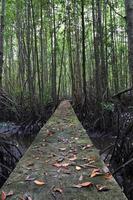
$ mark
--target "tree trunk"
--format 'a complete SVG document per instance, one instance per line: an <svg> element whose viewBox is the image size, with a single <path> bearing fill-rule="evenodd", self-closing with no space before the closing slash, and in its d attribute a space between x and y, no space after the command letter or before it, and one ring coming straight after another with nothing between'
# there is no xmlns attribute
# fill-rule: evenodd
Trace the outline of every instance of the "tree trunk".
<svg viewBox="0 0 133 200"><path fill-rule="evenodd" d="M37 28L35 16L34 6L32 0L31 0L31 4L32 12L33 23L34 37L35 52L36 65L37 69L37 74L38 82L37 80L38 86L38 91L39 97L39 101L42 102L42 99L41 96L42 98L41 93L41 85L40 72L39 61L38 50L38 46L37 42L38 44L37 37Z"/></svg>
<svg viewBox="0 0 133 200"><path fill-rule="evenodd" d="M51 37L52 41L52 95L51 93L52 99L55 103L55 105L57 100L57 96L56 81L56 73L57 69L56 56L56 51L57 47L56 40L56 24L54 23L56 23L55 19L56 21L55 16L55 5L54 0L52 2L52 8L53 20L53 24L52 39Z"/></svg>
<svg viewBox="0 0 133 200"><path fill-rule="evenodd" d="M4 23L5 9L5 5L6 1L4 0L2 0L1 4L2 2L2 6L1 16L0 23L0 88L2 88L2 78L3 64L3 45L4 41L3 37L4 33Z"/></svg>
<svg viewBox="0 0 133 200"><path fill-rule="evenodd" d="M129 65L131 76L131 83L133 87L133 0L125 0L126 13L127 23L128 39L128 45L129 61Z"/></svg>
<svg viewBox="0 0 133 200"><path fill-rule="evenodd" d="M82 0L82 5L81 3L82 11L81 9L82 23L82 63L83 77L83 89L85 101L86 101L87 96L86 87L86 59L85 44L85 26L84 11L84 0Z"/></svg>

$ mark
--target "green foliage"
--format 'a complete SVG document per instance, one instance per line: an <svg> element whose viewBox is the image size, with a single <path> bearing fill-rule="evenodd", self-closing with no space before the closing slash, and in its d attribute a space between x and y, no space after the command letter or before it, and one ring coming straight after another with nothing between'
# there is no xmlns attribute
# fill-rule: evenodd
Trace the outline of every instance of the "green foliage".
<svg viewBox="0 0 133 200"><path fill-rule="evenodd" d="M114 112L114 104L109 102L102 102L101 105L102 105L102 109L106 111L110 111Z"/></svg>
<svg viewBox="0 0 133 200"><path fill-rule="evenodd" d="M28 93L32 96L34 94L38 96L41 92L41 101L48 101L51 97L52 64L53 60L53 47L56 51L56 63L57 67L56 72L57 87L58 87L60 74L61 74L61 87L60 95L70 96L74 93L72 84L78 85L80 80L82 83L82 34L81 1L60 1L26 0L6 0L5 26L4 39L5 39L4 48L4 59L3 82L3 87L13 94L23 93L24 94ZM124 0L110 1L110 4L102 0L100 1L101 17L101 21L103 42L104 58L106 67L106 71L110 93L114 93L123 88L128 87L130 79L128 65L128 49L126 27L125 19L120 16L125 16L125 9ZM95 49L94 44L94 35L98 39L97 43L99 44L100 38L99 32L97 32L97 23L93 21L93 11L97 21L97 1L93 0L93 1L84 1L85 35L86 73L87 83L91 83L90 88L95 91L96 87L95 77L96 79L97 66L95 66L95 50L101 52L100 45ZM104 103L103 108L112 110L113 106L108 103ZM56 48L53 43L55 41L53 33L54 29L55 28L56 38ZM28 47L29 51L30 62L28 63ZM94 1L94 11L92 9L92 2ZM101 58L99 58L99 63L102 63ZM41 84L41 88L39 88L39 80ZM73 84L72 77L75 79ZM71 51L70 48L70 40L71 42ZM73 65L71 69L70 63ZM83 89L82 87L81 87L81 94ZM55 20L55 27L54 26L54 18ZM79 77L79 70L81 74Z"/></svg>

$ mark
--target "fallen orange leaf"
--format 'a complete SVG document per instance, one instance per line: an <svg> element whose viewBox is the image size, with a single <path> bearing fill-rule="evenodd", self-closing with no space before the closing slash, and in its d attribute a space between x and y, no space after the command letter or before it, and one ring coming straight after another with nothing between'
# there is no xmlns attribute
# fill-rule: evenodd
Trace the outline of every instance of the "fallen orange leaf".
<svg viewBox="0 0 133 200"><path fill-rule="evenodd" d="M55 163L52 165L58 168L62 168L60 167L66 168L71 164L69 163L56 163L58 162Z"/></svg>
<svg viewBox="0 0 133 200"><path fill-rule="evenodd" d="M63 192L64 191L60 188L54 188L53 190L54 192L58 192L62 194Z"/></svg>
<svg viewBox="0 0 133 200"><path fill-rule="evenodd" d="M102 174L100 171L100 169L94 169L91 174L90 176L91 178L95 177L99 175L103 175Z"/></svg>
<svg viewBox="0 0 133 200"><path fill-rule="evenodd" d="M92 182L86 182L79 184L83 187L88 187L93 185Z"/></svg>
<svg viewBox="0 0 133 200"><path fill-rule="evenodd" d="M77 160L77 156L75 155L68 160L73 161Z"/></svg>
<svg viewBox="0 0 133 200"><path fill-rule="evenodd" d="M113 177L111 173L109 173L109 172L105 174L104 177L106 179L112 179L112 177Z"/></svg>
<svg viewBox="0 0 133 200"><path fill-rule="evenodd" d="M99 168L95 168L92 172L100 172L100 169Z"/></svg>
<svg viewBox="0 0 133 200"><path fill-rule="evenodd" d="M45 182L44 181L36 180L34 182L35 184L40 186L45 185Z"/></svg>
<svg viewBox="0 0 133 200"><path fill-rule="evenodd" d="M76 185L73 185L73 187L80 188L84 187L88 187L93 186L93 183L91 182L82 182L84 183L80 183Z"/></svg>

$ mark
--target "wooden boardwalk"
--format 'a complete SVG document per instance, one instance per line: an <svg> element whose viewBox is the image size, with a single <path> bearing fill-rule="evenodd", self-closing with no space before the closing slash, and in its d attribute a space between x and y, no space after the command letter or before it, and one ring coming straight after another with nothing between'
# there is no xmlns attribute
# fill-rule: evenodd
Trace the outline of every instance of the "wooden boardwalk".
<svg viewBox="0 0 133 200"><path fill-rule="evenodd" d="M4 200L6 195L8 200L122 200L127 199L122 192L118 185L109 173L105 172L105 166L99 156L98 152L91 142L88 136L76 116L69 102L64 100L50 119L41 130L32 144L23 157L19 162L7 181L1 189L1 199Z"/></svg>

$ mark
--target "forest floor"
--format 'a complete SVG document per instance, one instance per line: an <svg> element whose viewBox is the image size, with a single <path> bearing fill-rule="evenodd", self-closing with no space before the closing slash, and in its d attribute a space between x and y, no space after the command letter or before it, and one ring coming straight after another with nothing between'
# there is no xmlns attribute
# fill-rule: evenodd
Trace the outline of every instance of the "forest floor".
<svg viewBox="0 0 133 200"><path fill-rule="evenodd" d="M71 106L68 101L63 101L60 105L54 114L42 129L38 135L29 149L20 161L14 171L10 176L10 177L2 188L2 199L5 196L9 196L8 199L14 200L19 198L22 199L35 199L42 200L46 199L71 200L79 200L90 200L94 199L96 200L100 199L104 200L109 199L111 200L126 199L119 187L109 172L107 168L103 163L100 158L98 152L90 140L78 119L73 111Z"/></svg>

